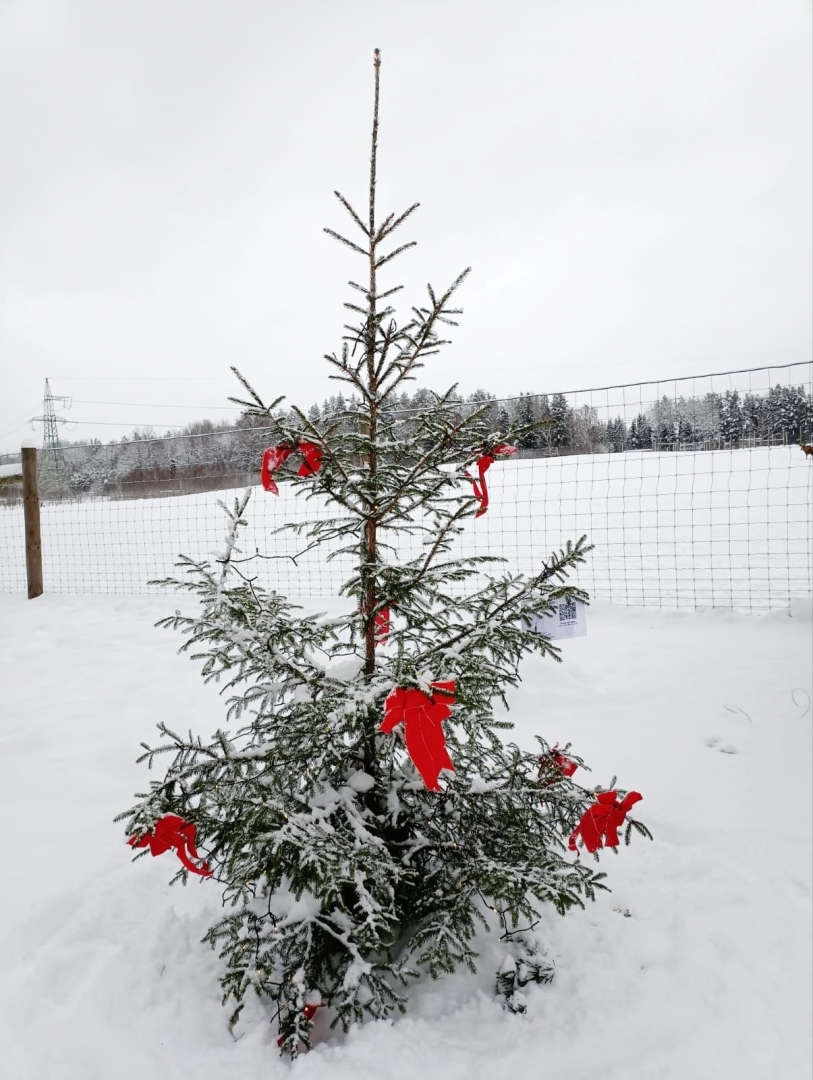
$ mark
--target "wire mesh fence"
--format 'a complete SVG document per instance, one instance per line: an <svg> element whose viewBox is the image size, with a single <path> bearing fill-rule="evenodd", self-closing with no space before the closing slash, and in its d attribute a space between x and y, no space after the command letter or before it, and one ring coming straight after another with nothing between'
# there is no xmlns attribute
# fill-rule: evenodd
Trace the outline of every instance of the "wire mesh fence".
<svg viewBox="0 0 813 1080"><path fill-rule="evenodd" d="M673 607L722 606L751 612L786 606L792 597L813 593L813 457L799 448L813 438L813 369L809 363L657 382L489 401L494 431L515 417L542 420L543 428L524 441L516 458L498 461L489 472L489 513L469 523L457 553L502 556L508 569L533 573L564 542L586 533L595 548L576 580L594 596L622 604ZM268 495L258 485L259 462L270 435L261 427L239 427L190 436L66 447L60 456L43 454L40 471L45 589L52 592L133 593L158 591L148 581L171 574L178 555L214 561L222 545L226 521L217 502L233 500L246 486L255 487L241 544L246 569L264 586L297 597L334 597L350 568L342 556L328 560L329 547L306 551L307 542L278 528L334 513L322 500L296 498L293 485L281 481L279 496ZM13 485L0 489L0 590L26 588L22 511ZM419 422L421 401L401 404ZM485 398L475 395L460 411L480 406ZM415 555L401 538L399 556Z"/></svg>

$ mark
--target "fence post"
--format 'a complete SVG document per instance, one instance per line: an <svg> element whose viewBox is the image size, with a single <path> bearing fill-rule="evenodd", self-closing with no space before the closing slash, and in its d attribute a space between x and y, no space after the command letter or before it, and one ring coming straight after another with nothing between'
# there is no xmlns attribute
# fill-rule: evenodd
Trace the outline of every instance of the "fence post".
<svg viewBox="0 0 813 1080"><path fill-rule="evenodd" d="M22 447L23 496L25 525L26 566L29 599L35 598L43 594L42 552L41 547L40 512L38 481L37 449L32 447Z"/></svg>

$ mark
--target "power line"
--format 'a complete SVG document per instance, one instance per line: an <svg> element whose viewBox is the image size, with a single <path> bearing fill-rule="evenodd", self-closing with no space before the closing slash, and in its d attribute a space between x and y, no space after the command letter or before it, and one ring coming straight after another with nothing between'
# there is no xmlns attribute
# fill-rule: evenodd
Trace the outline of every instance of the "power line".
<svg viewBox="0 0 813 1080"><path fill-rule="evenodd" d="M673 383L696 381L704 379L744 374L749 374L760 371L780 370L807 365L811 363L811 359L806 359L783 364L762 365L758 367L674 377L645 380L623 384L613 384L605 386L584 388L580 390L532 392L504 397L489 399L495 403L518 401L522 398L529 397L554 396L558 395L569 396L580 394L596 393L611 390L621 390L641 386L662 386Z"/></svg>
<svg viewBox="0 0 813 1080"><path fill-rule="evenodd" d="M243 432L263 433L273 431L272 427L259 427L230 428L208 432L189 434L174 434L145 439L133 439L128 441L130 446L145 443L164 442L172 440L203 438L209 438L215 436L227 436ZM70 443L70 450L85 447L92 447L96 444L88 443L84 444L78 443ZM125 426L142 427L151 425L123 425Z"/></svg>
<svg viewBox="0 0 813 1080"><path fill-rule="evenodd" d="M12 423L0 430L0 437L4 437L13 430L27 426L30 422L30 414L41 402L35 402L30 408L26 410L25 415L19 422Z"/></svg>
<svg viewBox="0 0 813 1080"><path fill-rule="evenodd" d="M610 362L617 367L621 367L641 363L663 363L668 364L686 361L719 360L740 357L780 356L801 352L803 347L797 348L778 348L758 350L739 350L710 353L684 353L666 357L662 355L637 357L628 359L615 358ZM68 374L57 377L58 381L125 382L147 381L156 382L221 382L234 384L234 376L76 376ZM549 359L556 364L589 361L591 356L584 354L573 356L565 353L555 355ZM807 357L792 363L809 363L811 358ZM793 365L782 365L771 364L762 366L776 367ZM688 376L685 378L697 378L701 376ZM724 372L719 374L727 374L736 372ZM511 400L509 397L500 400ZM742 370L757 370L756 368Z"/></svg>
<svg viewBox="0 0 813 1080"><path fill-rule="evenodd" d="M107 401L92 399L81 399L73 398L74 403L89 404L97 404L111 406L129 406L155 408L173 408L196 409L224 410L233 411L241 408L235 405L227 406L219 406L199 404L167 404L136 402L127 402Z"/></svg>
<svg viewBox="0 0 813 1080"><path fill-rule="evenodd" d="M135 428L155 427L155 421L129 422L118 422L87 420L83 421L79 420L68 420L68 424L74 424L78 426L121 426ZM203 422L204 421L185 421L186 424ZM166 425L170 427L182 425Z"/></svg>
<svg viewBox="0 0 813 1080"><path fill-rule="evenodd" d="M557 392L566 397L647 386L662 386L705 379L726 377L763 371L777 371L806 366L811 360L800 360L787 363L727 371L657 379L576 390ZM214 435L225 435L245 431L272 430L263 428L250 427L246 428L229 428L219 431L199 433L192 435L168 434L151 439L131 440L131 444L161 440L189 438L202 438ZM529 393L490 399L484 402L455 402L454 404L478 407L518 401L526 397L541 397L543 393ZM133 429L154 427L152 422L69 421L82 426L122 426ZM400 416L423 411L423 406L397 407L393 410ZM224 406L187 406L197 408L229 408ZM135 403L94 402L100 404L123 405ZM89 445L79 443L71 445L75 447ZM322 419L330 419L335 414L329 414ZM548 396L554 396L552 391L546 391Z"/></svg>
<svg viewBox="0 0 813 1080"><path fill-rule="evenodd" d="M132 382L141 381L200 382L227 382L233 385L235 381L233 377L203 377L199 376L179 377L161 377L127 376L109 377L105 376L83 377L68 375L58 376L58 381L81 381L104 382L117 381Z"/></svg>
<svg viewBox="0 0 813 1080"><path fill-rule="evenodd" d="M763 365L756 367L673 377L668 377L635 381L623 384L619 383L596 387L588 387L580 390L527 392L520 394L496 397L489 400L496 403L517 401L525 397L553 396L557 394L569 395L595 393L613 389L626 389L638 386L662 385L711 378L751 373L766 370L781 370L805 365L811 363L811 358L780 364ZM222 409L229 408L225 406L183 406L177 407L213 408ZM148 403L117 403L97 402L101 404L130 404L149 407ZM406 412L411 410L398 408L398 412ZM420 406L411 411L421 411ZM467 404L473 404L473 402L463 402ZM745 355L760 355L759 353Z"/></svg>
<svg viewBox="0 0 813 1080"><path fill-rule="evenodd" d="M221 435L230 434L236 431L265 430L261 428L241 428L235 429L230 427L225 429L219 429L209 432L191 434L157 434L149 439L129 440L130 444L141 442L167 441L168 439L199 438L214 435ZM64 420L70 426L122 426L131 430L155 428L155 423L146 421L138 422L121 422ZM0 455L13 455L19 453L19 446L6 450L0 450ZM69 442L70 449L78 447L94 445L90 443L77 443ZM24 427L26 421L7 430L12 432L15 427ZM181 427L182 423L175 425L166 425L169 429ZM190 420L183 423L189 424ZM192 423L201 421L190 421Z"/></svg>

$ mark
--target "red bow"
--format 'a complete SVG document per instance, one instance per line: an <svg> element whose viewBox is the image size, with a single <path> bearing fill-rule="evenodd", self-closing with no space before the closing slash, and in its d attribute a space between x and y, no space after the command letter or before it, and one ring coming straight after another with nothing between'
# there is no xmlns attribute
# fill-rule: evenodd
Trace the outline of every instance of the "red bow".
<svg viewBox="0 0 813 1080"><path fill-rule="evenodd" d="M321 466L323 454L322 448L313 442L301 441L294 447L283 444L267 449L263 455L261 469L261 481L265 490L273 494L279 495L278 487L272 475L287 459L294 449L298 449L302 455L303 460L298 470L298 476L307 477L316 473Z"/></svg>
<svg viewBox="0 0 813 1080"><path fill-rule="evenodd" d="M429 791L442 791L437 780L442 769L454 770L454 766L449 756L441 723L451 715L451 705L455 703L455 681L431 683L437 691L430 696L417 689L394 688L385 701L385 717L378 730L390 734L399 723L404 722L406 745L410 757Z"/></svg>
<svg viewBox="0 0 813 1080"><path fill-rule="evenodd" d="M605 846L615 848L619 845L618 829L624 822L627 812L643 797L640 793L633 791L628 793L623 802L619 803L615 790L597 794L597 802L588 808L570 837L568 843L569 850L578 851L577 837L581 836L584 845L590 854Z"/></svg>
<svg viewBox="0 0 813 1080"><path fill-rule="evenodd" d="M487 471L497 458L509 456L517 452L517 448L506 444L497 444L490 453L482 455L476 462L479 475L479 481L466 473L473 485L474 496L481 505L474 517L482 516L487 510L489 503L489 498L485 475Z"/></svg>
<svg viewBox="0 0 813 1080"><path fill-rule="evenodd" d="M210 876L212 872L208 864L200 859L196 849L196 826L173 814L169 814L156 821L153 831L131 837L127 843L135 848L149 848L154 857L174 848L185 869L201 876ZM200 863L200 867L193 864L192 859Z"/></svg>

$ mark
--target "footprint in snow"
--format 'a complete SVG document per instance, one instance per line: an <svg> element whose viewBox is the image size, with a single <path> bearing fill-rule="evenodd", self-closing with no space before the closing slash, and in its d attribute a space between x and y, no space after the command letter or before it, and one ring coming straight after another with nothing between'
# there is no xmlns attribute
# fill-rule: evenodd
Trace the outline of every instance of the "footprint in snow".
<svg viewBox="0 0 813 1080"><path fill-rule="evenodd" d="M710 748L717 749L719 752L727 754L738 754L738 748L727 742L726 742L715 736L707 738L705 742L706 746Z"/></svg>

